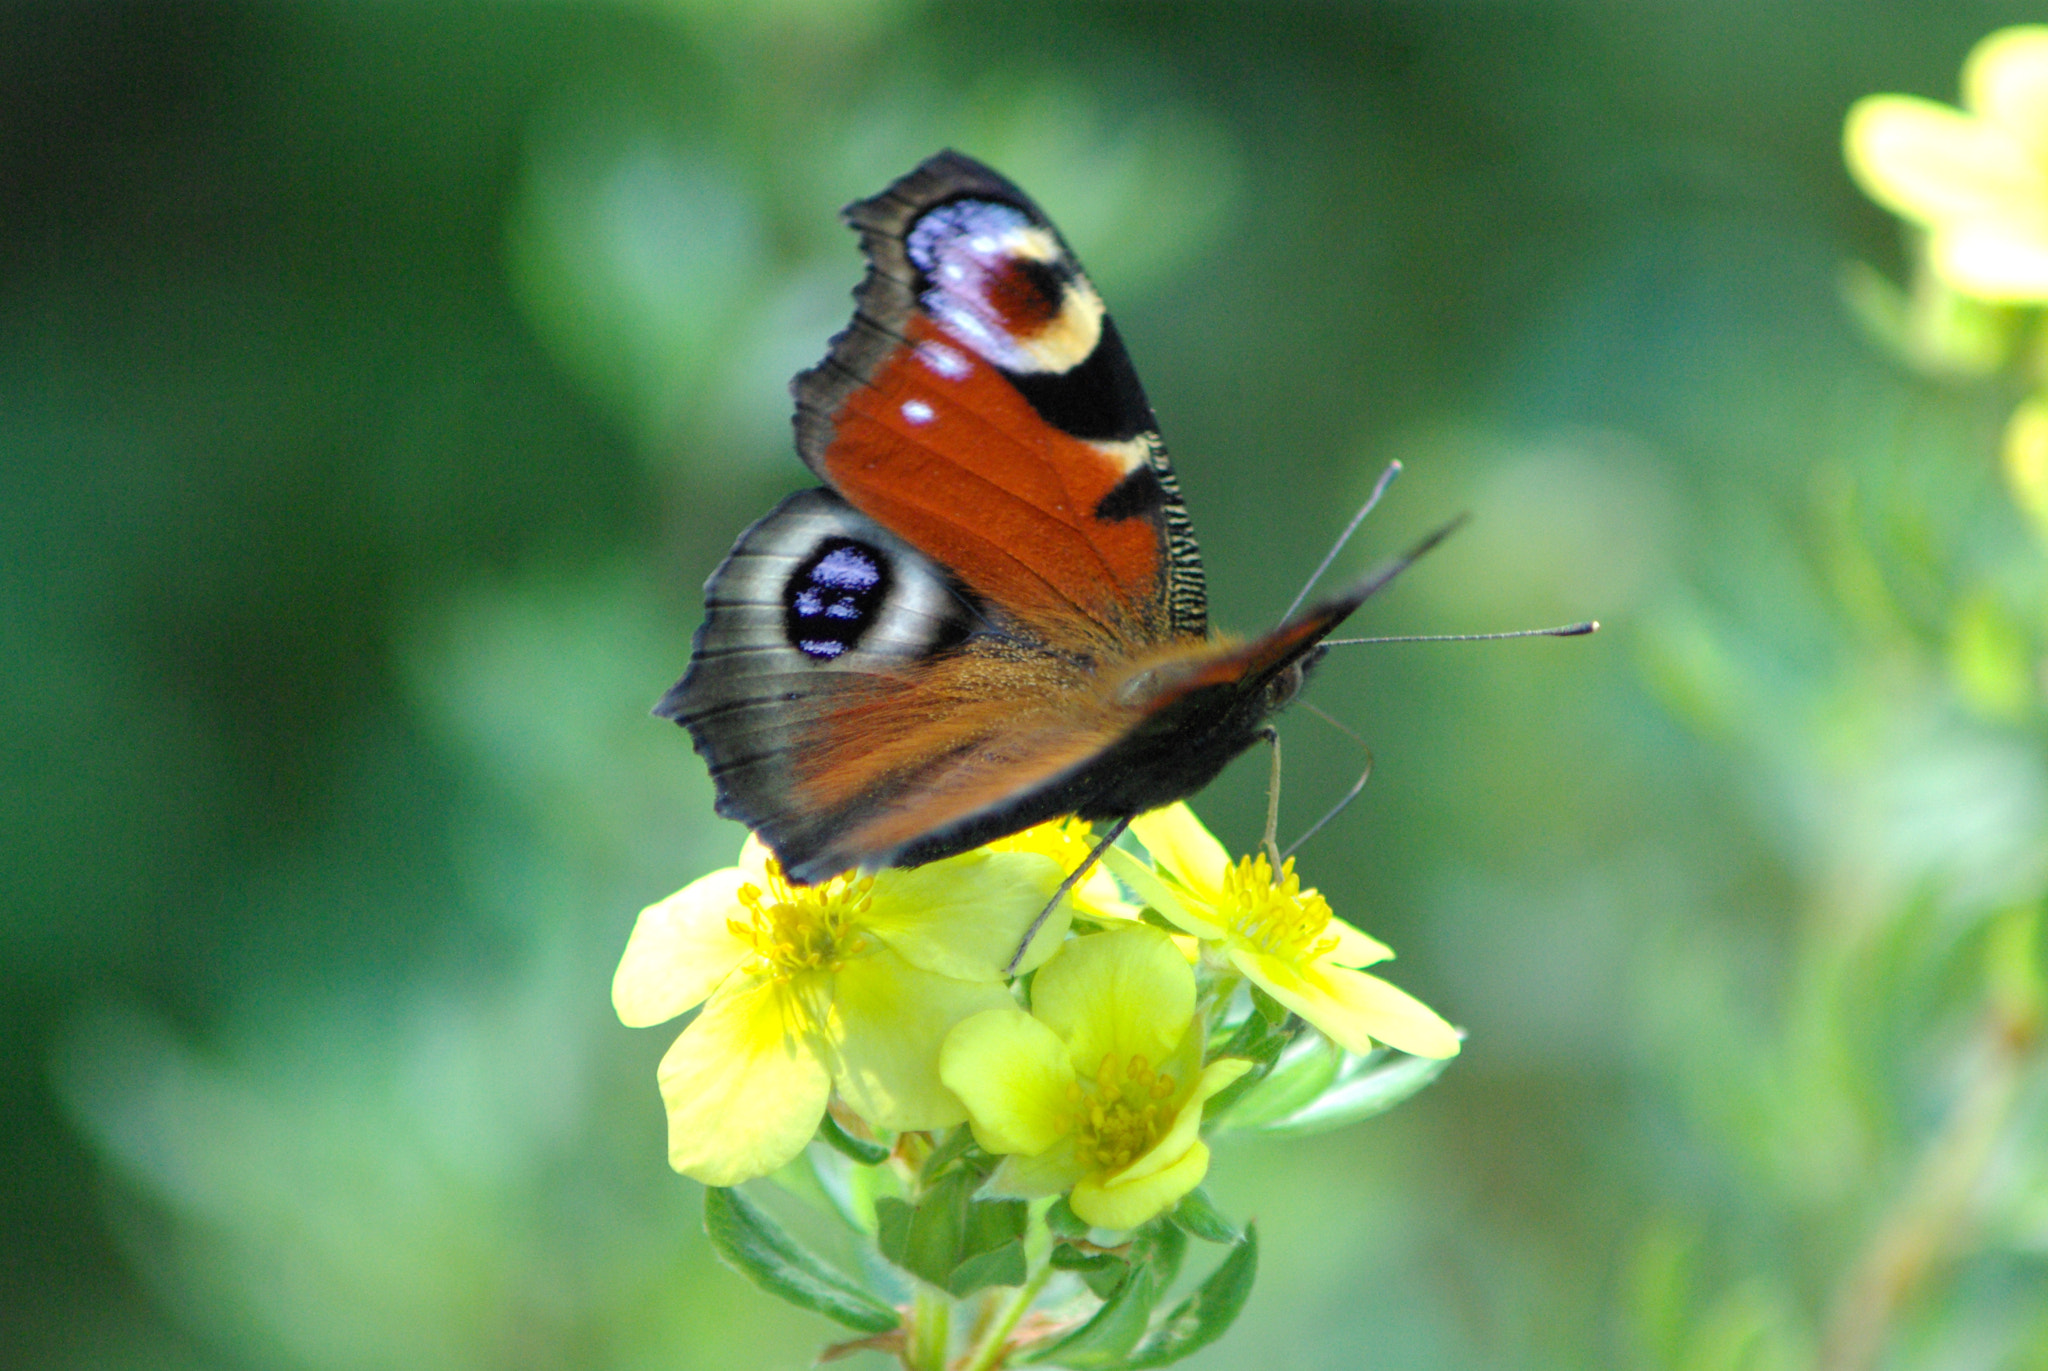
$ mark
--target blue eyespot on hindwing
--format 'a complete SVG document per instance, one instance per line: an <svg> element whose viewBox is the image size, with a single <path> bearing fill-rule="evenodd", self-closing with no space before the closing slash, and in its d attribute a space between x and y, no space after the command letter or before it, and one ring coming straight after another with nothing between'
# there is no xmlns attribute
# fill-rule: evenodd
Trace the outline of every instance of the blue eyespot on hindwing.
<svg viewBox="0 0 2048 1371"><path fill-rule="evenodd" d="M834 537L823 540L791 574L784 588L783 600L787 640L813 661L832 661L856 647L873 624L891 589L890 566L880 550L851 538Z"/></svg>

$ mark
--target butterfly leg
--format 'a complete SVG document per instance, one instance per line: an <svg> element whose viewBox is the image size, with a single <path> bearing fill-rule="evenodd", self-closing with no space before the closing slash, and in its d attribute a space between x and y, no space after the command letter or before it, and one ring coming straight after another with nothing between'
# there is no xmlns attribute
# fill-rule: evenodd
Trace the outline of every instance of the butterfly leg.
<svg viewBox="0 0 2048 1371"><path fill-rule="evenodd" d="M1026 931L1004 970L1006 976L1014 975L1028 947L1053 910L1094 866L1108 847L1119 838L1131 822L1131 815L1116 820L1103 838L1099 840L1080 864L1061 883L1051 898Z"/></svg>

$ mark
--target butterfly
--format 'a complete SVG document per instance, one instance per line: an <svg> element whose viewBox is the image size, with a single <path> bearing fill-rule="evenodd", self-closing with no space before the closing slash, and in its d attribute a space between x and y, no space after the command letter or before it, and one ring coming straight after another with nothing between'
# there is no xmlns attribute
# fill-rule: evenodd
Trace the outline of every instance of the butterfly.
<svg viewBox="0 0 2048 1371"><path fill-rule="evenodd" d="M951 855L1061 815L1119 821L1195 793L1263 735L1268 718L1296 695L1328 636L1386 577L1374 577L1246 642L1211 634L1198 545L1152 410L1101 298L1050 220L1020 189L982 163L947 150L845 212L868 262L852 321L819 365L794 378L796 450L825 487L795 493L746 530L706 583L706 611L686 674L654 710L686 727L715 780L718 812L754 828L795 882L816 883L848 869L914 865Z"/></svg>

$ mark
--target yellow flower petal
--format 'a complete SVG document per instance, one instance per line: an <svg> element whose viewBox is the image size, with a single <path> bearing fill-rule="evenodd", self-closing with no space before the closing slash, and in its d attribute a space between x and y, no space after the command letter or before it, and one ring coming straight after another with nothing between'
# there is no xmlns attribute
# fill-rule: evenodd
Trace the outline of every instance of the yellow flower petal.
<svg viewBox="0 0 2048 1371"><path fill-rule="evenodd" d="M1061 1118L1073 1109L1068 1095L1076 1080L1071 1057L1056 1033L1014 1005L978 1014L959 1023L946 1038L939 1060L939 1076L969 1110L977 1140L990 1153L1043 1154L1069 1133Z"/></svg>
<svg viewBox="0 0 2048 1371"><path fill-rule="evenodd" d="M1037 853L993 853L979 850L912 869L883 872L877 879L871 908L859 918L860 925L921 969L965 980L996 980L1011 959L1026 928L1045 907L1063 876L1053 859ZM1063 901L1039 931L1019 968L1026 971L1049 958L1067 931L1070 912Z"/></svg>
<svg viewBox="0 0 2048 1371"><path fill-rule="evenodd" d="M1096 845L1091 827L1076 818L1054 819L989 843L986 850L1000 852L1037 852L1052 858L1060 867L1063 877L1085 862ZM1095 920L1136 918L1139 911L1124 899L1115 879L1100 861L1095 862L1067 895L1077 913Z"/></svg>
<svg viewBox="0 0 2048 1371"><path fill-rule="evenodd" d="M680 1036L659 1065L658 1077L669 1118L669 1161L676 1170L708 1185L729 1186L775 1171L796 1157L817 1129L829 1096L830 1079L825 1067L800 1036L787 1031L796 1011L783 984L760 983L717 996Z"/></svg>
<svg viewBox="0 0 2048 1371"><path fill-rule="evenodd" d="M1973 220L1937 228L1928 244L1929 262L1941 280L1957 292L1991 302L2022 303L2048 300L2048 222L2043 222L2038 216L2031 224L2005 219ZM2048 188L2044 188L2041 211L2048 211Z"/></svg>
<svg viewBox="0 0 2048 1371"><path fill-rule="evenodd" d="M1935 102L1904 95L1873 95L1852 106L1845 125L1845 157L1852 172L1870 197L1905 217L1930 227L1963 219L2033 219L2048 196L2048 170L2031 155L2026 145L2005 129Z"/></svg>
<svg viewBox="0 0 2048 1371"><path fill-rule="evenodd" d="M1333 916L1324 929L1323 936L1337 938L1337 946L1325 958L1339 966L1356 968L1391 959L1394 954L1390 948L1340 918Z"/></svg>
<svg viewBox="0 0 2048 1371"><path fill-rule="evenodd" d="M1176 803L1134 818L1130 828L1157 864L1199 896L1212 900L1221 891L1224 875L1231 865L1226 849L1207 830L1184 802Z"/></svg>
<svg viewBox="0 0 2048 1371"><path fill-rule="evenodd" d="M949 1031L962 1020L992 1009L1014 1006L1009 993L998 981L962 981L918 969L890 950L882 949L848 962L831 978L830 1007L823 1033L834 1086L856 1113L877 1127L895 1130L942 1128L965 1120L968 1112L942 1082L938 1070L941 1047Z"/></svg>
<svg viewBox="0 0 2048 1371"><path fill-rule="evenodd" d="M1112 1055L1122 1064L1139 1055L1154 1067L1166 1060L1186 1035L1195 1007L1194 975L1187 961L1165 933L1143 924L1120 927L1073 941L1033 980L1032 1013L1062 1039L1081 1073L1092 1073L1105 1056Z"/></svg>
<svg viewBox="0 0 2048 1371"><path fill-rule="evenodd" d="M1143 903L1171 922L1200 938L1221 939L1225 932L1220 926L1201 917L1173 886L1152 869L1127 852L1114 848L1105 852L1103 860Z"/></svg>
<svg viewBox="0 0 2048 1371"><path fill-rule="evenodd" d="M728 930L727 920L744 914L737 900L737 889L747 877L736 867L710 873L641 912L615 975L612 995L617 1013L626 1026L639 1027L662 1023L703 1001L753 950Z"/></svg>
<svg viewBox="0 0 2048 1371"><path fill-rule="evenodd" d="M1113 1229L1133 1229L1167 1210L1200 1183L1209 1165L1209 1149L1199 1139L1170 1166L1144 1176L1135 1178L1087 1176L1075 1183L1068 1202L1078 1216L1092 1226Z"/></svg>
<svg viewBox="0 0 2048 1371"><path fill-rule="evenodd" d="M1346 1050L1361 1054L1372 1050L1376 1040L1417 1056L1439 1058L1456 1055L1460 1045L1456 1031L1418 1000L1376 976L1321 962L1299 969L1276 958L1234 948L1229 955L1237 967L1277 999Z"/></svg>
<svg viewBox="0 0 2048 1371"><path fill-rule="evenodd" d="M2048 26L2026 25L1998 30L1979 42L1965 62L1962 79L1964 102L1973 110L2030 144L2036 155L2048 157Z"/></svg>

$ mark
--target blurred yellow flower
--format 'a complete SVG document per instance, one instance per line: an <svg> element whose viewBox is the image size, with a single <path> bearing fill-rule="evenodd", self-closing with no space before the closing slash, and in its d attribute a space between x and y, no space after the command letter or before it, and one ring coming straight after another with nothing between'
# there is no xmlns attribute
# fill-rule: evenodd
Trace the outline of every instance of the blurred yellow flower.
<svg viewBox="0 0 2048 1371"><path fill-rule="evenodd" d="M1069 817L1046 822L988 843L985 850L1039 852L1059 862L1063 876L1077 869L1095 847L1096 837L1092 825L1077 818ZM1137 917L1138 910L1125 899L1114 878L1099 862L1070 891L1069 898L1078 914L1099 921L1114 919L1128 920Z"/></svg>
<svg viewBox="0 0 2048 1371"><path fill-rule="evenodd" d="M987 1184L990 1194L1034 1198L1069 1192L1075 1214L1093 1226L1126 1230L1150 1220L1192 1190L1206 1174L1210 1152L1198 1136L1204 1101L1243 1074L1249 1063L1228 1059L1203 1066L1204 1035L1192 968L1167 935L1141 923L1074 940L1039 972L1032 985L1032 1013L1009 1006L974 1015L952 1029L940 1054L940 1078L966 1105L976 1139L986 1151L1007 1155Z"/></svg>
<svg viewBox="0 0 2048 1371"><path fill-rule="evenodd" d="M1156 870L1119 851L1105 854L1128 885L1169 921L1219 949L1231 965L1342 1048L1362 1055L1380 1042L1420 1057L1445 1058L1459 1052L1459 1033L1417 999L1359 968L1390 958L1392 950L1337 917L1317 890L1303 888L1289 858L1276 877L1267 856L1247 857L1233 864L1220 844L1183 803L1177 803L1134 819L1132 829L1157 864Z"/></svg>
<svg viewBox="0 0 2048 1371"><path fill-rule="evenodd" d="M2048 398L2038 394L2022 402L2008 423L2003 446L2003 465L2007 483L2015 501L2041 541L2048 545Z"/></svg>
<svg viewBox="0 0 2048 1371"><path fill-rule="evenodd" d="M1013 1003L1001 970L1062 877L1054 862L1040 854L973 852L913 869L841 876L814 887L791 886L764 845L750 838L736 867L715 871L641 913L613 982L614 1007L627 1026L650 1026L705 1004L663 1059L657 1074L668 1114L670 1159L675 1169L709 1185L728 1186L775 1170L794 1158L814 1134L833 1089L868 1123L894 1130L939 1128L965 1120L966 1111L938 1080L937 1053L949 1029L971 1015ZM1037 966L1056 949L1068 926L1064 900L1029 948L1021 969Z"/></svg>
<svg viewBox="0 0 2048 1371"><path fill-rule="evenodd" d="M1988 301L2016 303L2048 301L2048 25L2006 27L1988 36L1968 56L1962 74L1963 110L1903 94L1865 96L1851 108L1845 126L1845 154L1850 170L1871 198L1928 231L1928 262L1943 282L1958 292Z"/></svg>

